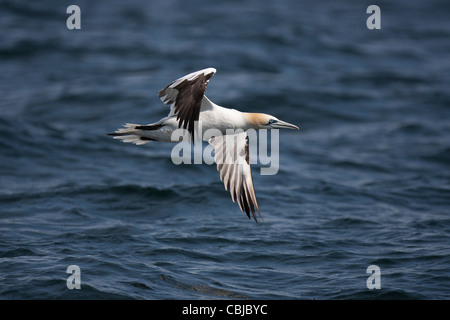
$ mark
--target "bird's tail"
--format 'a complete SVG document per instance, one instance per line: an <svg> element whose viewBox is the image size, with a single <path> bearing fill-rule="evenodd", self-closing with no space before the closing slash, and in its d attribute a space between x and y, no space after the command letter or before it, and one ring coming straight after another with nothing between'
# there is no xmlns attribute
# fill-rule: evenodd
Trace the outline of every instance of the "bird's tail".
<svg viewBox="0 0 450 320"><path fill-rule="evenodd" d="M124 127L117 130L113 133L106 134L114 137L114 139L119 139L127 143L133 143L137 145L142 145L147 143L151 141L157 141L157 139L151 138L147 136L146 132L154 130L158 130L161 126L160 124L144 125L135 124L127 123Z"/></svg>

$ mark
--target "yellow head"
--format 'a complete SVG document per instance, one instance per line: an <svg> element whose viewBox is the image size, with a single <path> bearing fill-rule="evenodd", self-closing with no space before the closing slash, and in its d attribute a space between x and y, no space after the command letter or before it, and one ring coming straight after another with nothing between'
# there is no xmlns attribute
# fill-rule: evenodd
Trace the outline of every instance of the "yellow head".
<svg viewBox="0 0 450 320"><path fill-rule="evenodd" d="M280 120L273 116L267 114L259 113L247 113L248 121L250 127L254 129L294 129L299 130L298 126Z"/></svg>

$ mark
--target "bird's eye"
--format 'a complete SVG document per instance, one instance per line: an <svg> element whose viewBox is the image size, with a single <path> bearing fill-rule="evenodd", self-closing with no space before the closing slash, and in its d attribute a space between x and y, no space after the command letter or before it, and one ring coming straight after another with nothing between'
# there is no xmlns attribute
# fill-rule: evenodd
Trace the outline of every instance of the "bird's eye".
<svg viewBox="0 0 450 320"><path fill-rule="evenodd" d="M268 123L269 125L274 123L277 121L274 119L270 119Z"/></svg>

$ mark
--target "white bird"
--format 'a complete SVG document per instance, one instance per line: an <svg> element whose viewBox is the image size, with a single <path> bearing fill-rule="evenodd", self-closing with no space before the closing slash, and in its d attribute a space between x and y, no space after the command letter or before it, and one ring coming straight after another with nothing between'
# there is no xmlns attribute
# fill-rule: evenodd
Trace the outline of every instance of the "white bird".
<svg viewBox="0 0 450 320"><path fill-rule="evenodd" d="M241 211L245 212L250 220L250 211L258 224L255 212L262 218L257 202L252 179L249 157L249 150L247 130L252 129L277 129L281 128L294 129L300 129L296 126L280 120L273 116L261 113L248 113L222 107L212 102L204 95L210 79L216 72L215 68L207 68L189 74L174 81L160 91L158 95L163 103L170 106L170 111L168 115L157 122L145 125L133 124L128 123L110 135L125 142L141 145L153 141L172 142L172 133L177 129L181 128L185 129L190 133L193 143L201 132L197 131L199 122L203 131L210 129L218 129L222 134L206 140L214 147L214 157L221 179L224 183L225 189L230 191L233 202L238 202ZM227 139L227 129L236 129L231 140L229 133ZM225 157L229 161L224 161Z"/></svg>

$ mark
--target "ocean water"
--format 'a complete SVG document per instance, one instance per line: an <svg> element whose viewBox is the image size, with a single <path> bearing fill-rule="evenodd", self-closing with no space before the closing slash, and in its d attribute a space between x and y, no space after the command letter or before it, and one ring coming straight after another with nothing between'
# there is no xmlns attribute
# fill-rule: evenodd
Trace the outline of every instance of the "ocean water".
<svg viewBox="0 0 450 320"><path fill-rule="evenodd" d="M381 10L381 30L369 30L366 26L368 1L180 1L49 1L1 0L0 11L0 299L450 299L450 6L447 1L376 1ZM127 122L147 123L159 120L169 112L156 96L158 91L180 75L211 66L219 70L210 82L206 95L218 104L248 112L264 112L300 126L301 131L280 131L279 168L277 175L261 176L257 165L252 169L255 188L264 223L248 220L226 192L214 165L173 165L170 156L173 145L153 143L142 146L124 144L105 135ZM68 30L66 8L73 3L81 8L81 30ZM81 289L69 289L67 268L73 264L80 268ZM379 266L380 289L368 289L368 266Z"/></svg>

